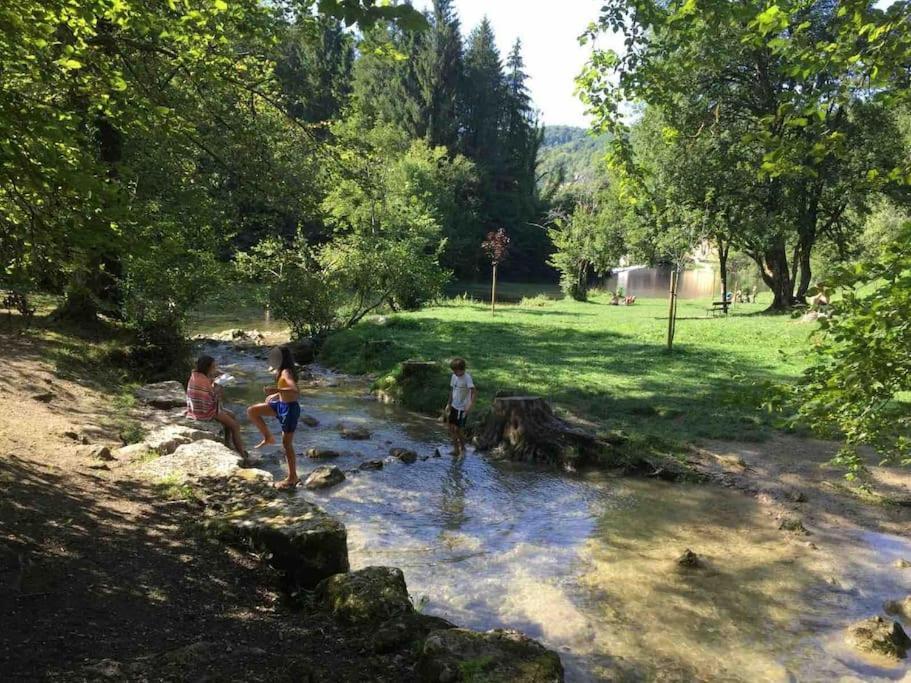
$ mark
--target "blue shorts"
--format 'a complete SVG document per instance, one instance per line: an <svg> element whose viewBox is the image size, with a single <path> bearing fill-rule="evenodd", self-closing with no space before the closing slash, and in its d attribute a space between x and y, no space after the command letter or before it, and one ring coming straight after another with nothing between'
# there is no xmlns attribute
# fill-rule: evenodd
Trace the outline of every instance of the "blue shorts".
<svg viewBox="0 0 911 683"><path fill-rule="evenodd" d="M291 433L295 432L301 413L300 403L296 401L295 402L287 403L280 400L271 400L268 404L275 414L280 424L283 433Z"/></svg>

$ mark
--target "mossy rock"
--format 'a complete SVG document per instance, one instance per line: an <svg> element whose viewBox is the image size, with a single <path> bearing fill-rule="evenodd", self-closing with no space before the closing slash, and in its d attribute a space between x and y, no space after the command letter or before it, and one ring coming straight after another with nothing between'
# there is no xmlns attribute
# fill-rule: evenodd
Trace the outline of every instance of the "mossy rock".
<svg viewBox="0 0 911 683"><path fill-rule="evenodd" d="M409 410L433 416L438 415L445 404L450 390L449 384L451 373L439 363L419 360L409 360L401 363L393 371L377 380L373 388L380 399L386 402L399 404Z"/></svg>
<svg viewBox="0 0 911 683"><path fill-rule="evenodd" d="M430 633L426 638L418 663L417 672L419 682L436 683L440 681L484 681L488 683L556 683L564 680L563 668L558 655L518 631L498 629L482 633L464 629L448 629Z"/></svg>
<svg viewBox="0 0 911 683"><path fill-rule="evenodd" d="M414 609L409 597L403 573L399 568L374 566L353 572L335 575L323 580L316 588L317 600L335 617L346 624L379 624L392 618L412 613Z"/></svg>
<svg viewBox="0 0 911 683"><path fill-rule="evenodd" d="M328 577L349 571L346 527L317 506L299 498L282 498L231 511L208 520L206 524L211 533L234 545L267 553L270 565L282 572L295 585L310 589Z"/></svg>
<svg viewBox="0 0 911 683"><path fill-rule="evenodd" d="M856 623L849 627L847 638L850 645L863 652L882 656L892 659L904 659L911 648L911 640L898 622L879 616L875 616Z"/></svg>

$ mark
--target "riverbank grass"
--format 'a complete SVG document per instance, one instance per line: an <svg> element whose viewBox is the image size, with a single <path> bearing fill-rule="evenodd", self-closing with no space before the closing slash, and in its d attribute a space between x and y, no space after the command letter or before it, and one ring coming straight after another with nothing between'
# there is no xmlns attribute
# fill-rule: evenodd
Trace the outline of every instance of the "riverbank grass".
<svg viewBox="0 0 911 683"><path fill-rule="evenodd" d="M347 373L376 373L379 384L401 372L401 362L407 359L433 360L444 366L454 356L464 357L479 389L479 408L483 409L498 392L541 395L558 408L590 423L599 430L623 429L678 441L705 438L761 439L769 433L773 419L762 407L766 383L792 380L804 369L809 338L816 325L800 323L789 317L762 315L762 304L741 304L727 317L711 317L709 301L680 301L674 351L666 350L667 302L661 299L640 299L633 307L610 306L607 296L597 295L588 303L540 298L520 304L499 306L494 316L487 305L458 298L420 311L375 317L330 338L322 349L321 362ZM443 383L422 398L427 414L437 413L445 401L447 386Z"/></svg>

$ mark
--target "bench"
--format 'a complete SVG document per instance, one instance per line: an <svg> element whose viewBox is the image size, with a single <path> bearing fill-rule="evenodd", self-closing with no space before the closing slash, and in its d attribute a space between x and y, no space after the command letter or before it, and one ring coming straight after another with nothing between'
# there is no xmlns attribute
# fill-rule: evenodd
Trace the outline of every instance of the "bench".
<svg viewBox="0 0 911 683"><path fill-rule="evenodd" d="M723 315L727 315L732 305L732 301L716 301L712 303L712 307L706 310L712 314L714 318L720 311Z"/></svg>

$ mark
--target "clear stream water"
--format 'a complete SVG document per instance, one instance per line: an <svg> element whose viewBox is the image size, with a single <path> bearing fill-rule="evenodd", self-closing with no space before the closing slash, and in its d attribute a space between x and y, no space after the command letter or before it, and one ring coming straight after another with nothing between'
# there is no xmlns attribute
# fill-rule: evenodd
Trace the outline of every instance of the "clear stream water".
<svg viewBox="0 0 911 683"><path fill-rule="evenodd" d="M890 566L898 557L911 557L909 539L857 531L818 532L809 538L818 548L778 530L768 511L748 496L711 486L685 485L619 478L601 473L573 475L489 459L473 451L460 460L449 455L444 431L436 422L369 399L365 383L319 370L316 383L303 383L302 410L321 421L316 429L300 425L295 441L299 454L311 447L333 448L345 454L333 462L346 472L346 482L325 492L298 492L345 521L352 569L383 564L402 568L412 595L425 611L472 628L514 627L560 652L569 681L611 680L624 681L911 681L909 665L863 660L843 644L843 628L853 620L880 613L883 601L911 594L911 571ZM263 360L217 346L209 351L240 381L228 389L228 401L241 415L243 405L262 400L262 386L271 381ZM682 575L673 561L687 547L708 559L708 571ZM366 426L373 434L369 441L343 441L336 430L339 423ZM285 461L278 447L268 447L260 466L283 478ZM428 458L409 465L387 458L390 447L407 447ZM350 473L365 459L386 459L383 470ZM299 455L298 468L303 478L317 463ZM259 438L248 424L245 434L250 445Z"/></svg>

